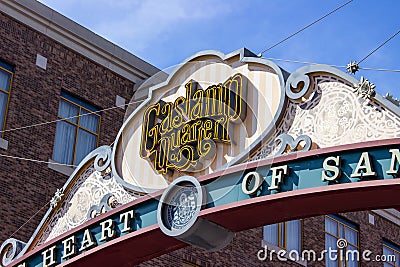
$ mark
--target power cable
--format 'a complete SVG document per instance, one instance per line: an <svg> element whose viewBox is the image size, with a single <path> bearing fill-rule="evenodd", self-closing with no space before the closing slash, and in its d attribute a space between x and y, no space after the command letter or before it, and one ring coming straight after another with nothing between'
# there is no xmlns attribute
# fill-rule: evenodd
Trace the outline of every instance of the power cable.
<svg viewBox="0 0 400 267"><path fill-rule="evenodd" d="M280 61L285 62L302 64L317 65L322 64L320 63L311 62L294 60L275 58L264 58L266 59L274 61ZM375 68L371 68L367 67L361 68L362 67L358 68L364 70L378 71L387 72L400 73L400 70L394 69ZM348 66L329 64L324 64L337 68L345 68Z"/></svg>
<svg viewBox="0 0 400 267"><path fill-rule="evenodd" d="M273 58L264 58L266 59L274 61L279 61L293 63L304 64L313 65L317 65L321 63L308 62L306 61L291 60L287 59ZM325 65L327 65L338 68L345 68L346 66L335 65L327 64Z"/></svg>
<svg viewBox="0 0 400 267"><path fill-rule="evenodd" d="M316 20L306 26L302 28L296 32L283 39L277 43L269 47L258 54L260 58L266 51L268 51L282 43L293 37L303 31L315 24L332 14L344 7L353 1L354 0L351 0L347 2L333 10Z"/></svg>
<svg viewBox="0 0 400 267"><path fill-rule="evenodd" d="M2 154L0 154L0 157L2 157L16 159L21 160L34 162L39 163L51 164L56 165L72 167L77 167L76 165L64 164L56 162L52 162L39 160L27 158L20 157L8 155Z"/></svg>
<svg viewBox="0 0 400 267"><path fill-rule="evenodd" d="M28 128L40 126L49 124L61 121L63 121L79 117L95 114L102 112L107 111L118 108L127 106L133 104L138 103L144 101L142 100L140 101L136 101L128 103L129 104L120 105L113 107L107 108L100 110L96 111L92 111L88 113L78 115L60 119L34 124L20 127L11 129L8 129L0 131L0 133L6 132L10 132L18 130L26 129Z"/></svg>
<svg viewBox="0 0 400 267"><path fill-rule="evenodd" d="M48 205L49 205L50 201L48 202L43 206L33 215L25 222L15 231L11 234L9 238L13 237L18 231L22 228L30 221L40 212Z"/></svg>
<svg viewBox="0 0 400 267"><path fill-rule="evenodd" d="M400 30L398 31L387 39L381 44L358 62L356 61L349 61L351 62L347 65L346 69L349 73L354 74L360 69L359 64L361 63L377 51L386 44L392 39L400 33ZM382 71L382 69L379 70Z"/></svg>
<svg viewBox="0 0 400 267"><path fill-rule="evenodd" d="M88 113L70 117L51 121L44 122L16 128L5 130L0 132L8 132L25 129L38 126L45 125L60 121L64 121L70 119L88 115L92 114L106 111L110 110L124 106L128 106L129 105L138 103L143 101L134 101L127 104L117 106L104 109L93 112ZM33 162L40 163L56 165L62 166L73 167L73 168L77 167L76 165L66 164L55 162L45 161L28 158L14 156L2 154L0 154L0 157L10 158L15 159Z"/></svg>
<svg viewBox="0 0 400 267"><path fill-rule="evenodd" d="M396 36L400 33L400 30L398 31L386 40L380 45L372 51L366 56L357 63L359 64L361 63L365 60L370 56L373 54L387 43Z"/></svg>

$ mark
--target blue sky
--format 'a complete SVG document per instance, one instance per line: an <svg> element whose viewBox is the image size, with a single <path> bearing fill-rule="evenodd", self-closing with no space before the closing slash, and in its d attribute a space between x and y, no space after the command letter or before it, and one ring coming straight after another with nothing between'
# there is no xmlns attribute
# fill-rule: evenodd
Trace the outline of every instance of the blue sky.
<svg viewBox="0 0 400 267"><path fill-rule="evenodd" d="M257 54L347 1L319 0L253 0L249 1L229 0L194 0L190 1L182 0L114 0L41 0L40 1L75 21L161 69L177 64L198 51L210 49L227 53L245 47ZM358 61L400 29L400 0L354 0L350 4L294 37L264 54L265 58L277 58L343 66L351 61ZM363 62L360 67L391 69L400 70L400 34ZM390 93L400 98L400 72L385 72L361 70L356 75L357 79L363 76L377 85L376 90L382 94ZM291 72L304 65L276 61L276 63Z"/></svg>

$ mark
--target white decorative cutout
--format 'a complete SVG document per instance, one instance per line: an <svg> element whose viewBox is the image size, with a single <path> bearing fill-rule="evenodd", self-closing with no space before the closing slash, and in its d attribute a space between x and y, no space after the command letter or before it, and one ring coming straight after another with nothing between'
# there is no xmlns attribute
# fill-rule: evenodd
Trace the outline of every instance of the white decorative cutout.
<svg viewBox="0 0 400 267"><path fill-rule="evenodd" d="M108 194L112 194L118 203L124 204L132 201L138 197L130 194L119 184L115 180L109 173L103 176L100 172L96 171L93 166L83 172L74 184L73 188L67 193L62 205L55 215L54 215L44 231L37 245L39 245L52 239L86 222L90 216L87 216L92 206L100 205L103 197Z"/></svg>
<svg viewBox="0 0 400 267"><path fill-rule="evenodd" d="M400 120L395 113L385 108L378 102L367 100L353 93L353 89L350 85L337 81L334 77L318 76L313 76L314 93L310 100L300 104L289 102L281 125L277 126L278 132L253 156L252 160L256 160L274 155L278 148L274 141L277 136L283 133L287 133L295 138L301 135L306 135L310 137L314 144L320 148L331 147L341 145L361 142L394 138L400 137Z"/></svg>
<svg viewBox="0 0 400 267"><path fill-rule="evenodd" d="M386 139L400 137L400 120L394 113L382 107L379 103L368 101L353 94L352 88L342 83L336 82L324 82L317 85L320 89L321 95L318 105L310 109L302 109L301 104L297 107L294 121L288 133L296 136L302 134L306 134L321 148L361 142Z"/></svg>

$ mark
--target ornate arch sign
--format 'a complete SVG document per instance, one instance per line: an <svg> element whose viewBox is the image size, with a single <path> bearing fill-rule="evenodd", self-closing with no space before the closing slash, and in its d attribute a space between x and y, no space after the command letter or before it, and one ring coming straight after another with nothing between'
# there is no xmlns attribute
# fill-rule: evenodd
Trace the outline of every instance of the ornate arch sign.
<svg viewBox="0 0 400 267"><path fill-rule="evenodd" d="M214 51L199 52L169 72L162 72L143 84L136 92L126 119L112 147L104 146L92 151L80 164L63 187L57 192L47 213L28 242L9 239L0 248L1 266L33 267L60 266L115 266L134 265L190 244L209 251L215 251L229 244L235 232L277 222L331 213L400 206L398 195L400 190L400 110L398 106L373 91L374 85L364 78L358 81L353 77L329 66L317 65L303 67L290 75L271 62L257 57L245 48L227 55Z"/></svg>

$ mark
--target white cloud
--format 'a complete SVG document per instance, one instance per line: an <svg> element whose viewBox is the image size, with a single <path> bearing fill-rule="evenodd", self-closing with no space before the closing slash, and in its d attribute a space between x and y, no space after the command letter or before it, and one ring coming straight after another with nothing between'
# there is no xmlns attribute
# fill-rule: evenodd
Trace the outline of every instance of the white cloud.
<svg viewBox="0 0 400 267"><path fill-rule="evenodd" d="M147 48L159 39L167 38L171 32L192 22L200 22L204 20L221 17L234 11L234 4L231 2L206 0L206 1L163 0L141 1L122 0L114 1L98 0L92 1L85 1L84 6L92 5L93 14L85 14L88 16L93 16L95 21L92 20L92 30L110 40L125 47L129 46L130 50L138 52L142 51ZM75 1L67 1L72 5L83 5Z"/></svg>
<svg viewBox="0 0 400 267"><path fill-rule="evenodd" d="M192 22L204 20L226 15L230 13L234 10L236 5L231 1L195 0L191 1L181 0L148 0L144 1L138 0L118 0L114 1L106 0L70 0L66 1L52 0L38 0L41 2L57 10L57 11L78 22L85 21L84 27L89 27L93 31L110 40L125 47L129 46L129 49L138 52L142 51L161 38L165 37L174 30Z"/></svg>

